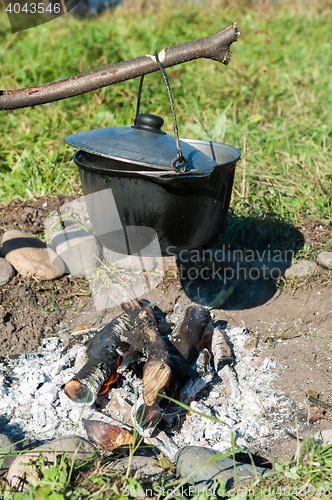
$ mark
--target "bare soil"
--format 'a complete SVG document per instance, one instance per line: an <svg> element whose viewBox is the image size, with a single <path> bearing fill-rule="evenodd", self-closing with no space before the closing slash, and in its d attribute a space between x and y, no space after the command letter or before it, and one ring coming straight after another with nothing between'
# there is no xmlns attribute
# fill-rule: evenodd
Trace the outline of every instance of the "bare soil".
<svg viewBox="0 0 332 500"><path fill-rule="evenodd" d="M331 275L326 273L300 282L294 282L278 291L274 282L270 280L243 281L222 308L214 310L215 321L224 321L228 327L240 326L246 328L266 350L266 355L277 360L278 377L274 387L296 402L301 402L306 409L298 415L298 421L307 421L318 410L307 403L305 390L317 391L323 401L332 402L332 298ZM35 351L44 337L58 335L69 343L71 331L78 326L94 326L108 321L119 313L116 307L103 313L95 311L87 279L74 279L69 275L55 281L41 281L16 275L13 280L0 288L0 358ZM41 235L44 229L43 223L46 215L72 199L66 195L50 199L42 198L28 202L16 201L0 208L1 217L0 232L9 229L19 229L32 234ZM175 269L147 298L167 312L171 312L176 302L186 307L192 303L185 291ZM331 229L311 220L302 226L304 240L312 245L321 244L331 238ZM258 452L270 457L290 457L294 455L297 445L296 435L291 433L290 437ZM300 439L304 439L319 429L332 429L332 420L321 419L299 434ZM332 417L327 411L325 417Z"/></svg>

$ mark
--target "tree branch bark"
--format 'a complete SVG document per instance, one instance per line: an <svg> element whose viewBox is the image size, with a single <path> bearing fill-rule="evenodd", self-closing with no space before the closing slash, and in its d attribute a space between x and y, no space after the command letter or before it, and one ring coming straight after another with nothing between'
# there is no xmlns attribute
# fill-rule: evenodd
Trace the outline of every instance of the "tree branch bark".
<svg viewBox="0 0 332 500"><path fill-rule="evenodd" d="M159 67L152 55L144 55L130 60L118 63L59 81L32 87L10 90L0 90L0 110L10 110L53 102L75 96L147 74L158 71ZM227 65L231 58L230 45L237 40L240 34L237 29L237 25L234 23L210 36L163 49L159 54L159 59L165 68L200 58L208 58Z"/></svg>

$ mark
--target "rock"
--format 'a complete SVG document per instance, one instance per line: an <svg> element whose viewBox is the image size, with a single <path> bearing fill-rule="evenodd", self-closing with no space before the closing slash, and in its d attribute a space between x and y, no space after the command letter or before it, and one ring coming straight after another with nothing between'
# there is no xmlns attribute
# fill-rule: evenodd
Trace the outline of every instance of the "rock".
<svg viewBox="0 0 332 500"><path fill-rule="evenodd" d="M45 244L37 238L22 231L16 230L8 230L3 234L2 243L1 253L1 257L6 257L7 254L12 251L23 247L40 248L46 248Z"/></svg>
<svg viewBox="0 0 332 500"><path fill-rule="evenodd" d="M143 271L150 272L154 270L156 266L156 261L155 257L140 257L133 255L127 255L114 252L104 247L103 248L103 253L105 260L109 263L116 265L117 267L131 271L141 271L143 265Z"/></svg>
<svg viewBox="0 0 332 500"><path fill-rule="evenodd" d="M318 256L317 260L318 264L325 268L332 268L332 252L326 252L326 251L318 254Z"/></svg>
<svg viewBox="0 0 332 500"><path fill-rule="evenodd" d="M0 257L0 287L8 282L14 277L16 273L14 269L10 263L6 260L5 259Z"/></svg>
<svg viewBox="0 0 332 500"><path fill-rule="evenodd" d="M155 481L159 481L168 477L173 476L173 474L163 468L158 466L159 461L152 457L133 456L132 459L130 472L132 477L135 475L135 478L142 483L152 483ZM110 469L117 471L121 473L126 473L128 466L129 458L124 458L126 459L117 460L111 463Z"/></svg>
<svg viewBox="0 0 332 500"><path fill-rule="evenodd" d="M86 204L85 197L83 196L64 204L60 208L61 218L65 221L65 225L66 229L71 225L77 225L78 221L88 232L93 232L92 226L87 209Z"/></svg>
<svg viewBox="0 0 332 500"><path fill-rule="evenodd" d="M301 278L312 275L313 273L317 272L321 269L320 268L315 262L306 260L301 260L291 265L289 268L285 270L284 277L286 278L290 278L292 277L297 278Z"/></svg>
<svg viewBox="0 0 332 500"><path fill-rule="evenodd" d="M52 236L51 244L51 248L64 262L66 266L66 272L70 273L73 277L80 277L85 276L99 265L101 254L97 239L93 234L86 230L73 227L68 229L55 232Z"/></svg>
<svg viewBox="0 0 332 500"><path fill-rule="evenodd" d="M192 476L189 481L193 481L196 489L201 491L203 487L212 488L215 479L222 479L225 485L226 490L230 489L235 482L234 467L233 457L226 457L215 461L203 467ZM218 453L214 450L197 446L186 446L180 449L176 455L176 471L181 477L185 478L194 471ZM257 476L266 476L272 470L259 467L254 468L251 464L247 464L239 462L235 462L237 473L239 480L243 479L248 476L252 477ZM192 494L196 491L192 489Z"/></svg>
<svg viewBox="0 0 332 500"><path fill-rule="evenodd" d="M1 251L1 256L5 258L19 273L25 276L33 276L41 280L50 280L62 277L65 272L65 266L63 262L52 250L47 248L46 244L34 237L24 232L15 230L10 230L3 234L3 243Z"/></svg>
<svg viewBox="0 0 332 500"><path fill-rule="evenodd" d="M54 465L55 454L57 464L62 455L66 455L69 461L73 459L76 461L84 461L88 459L96 458L98 455L94 446L88 441L80 437L75 437L69 436L53 440L17 457L10 467L7 474L6 479L9 485L21 492L25 490L29 482L38 483L38 477L37 466L28 466L29 460L37 460L41 453L44 458L48 466L51 467Z"/></svg>
<svg viewBox="0 0 332 500"><path fill-rule="evenodd" d="M314 438L317 444L332 444L332 429L325 429L327 430L322 430L317 432L314 434Z"/></svg>
<svg viewBox="0 0 332 500"><path fill-rule="evenodd" d="M14 444L8 436L4 434L0 434L0 461L4 457L2 464L0 467L0 476L4 475L15 460L17 456L17 452L18 448L16 444Z"/></svg>

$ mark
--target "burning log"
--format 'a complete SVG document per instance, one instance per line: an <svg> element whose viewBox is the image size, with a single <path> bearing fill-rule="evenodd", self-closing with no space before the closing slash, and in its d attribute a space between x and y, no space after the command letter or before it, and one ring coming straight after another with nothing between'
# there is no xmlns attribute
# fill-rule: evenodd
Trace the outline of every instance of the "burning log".
<svg viewBox="0 0 332 500"><path fill-rule="evenodd" d="M118 351L120 344L120 334L123 329L123 323L119 317L106 325L100 330L88 344L87 351L88 361L81 369L65 386L65 392L68 397L76 403L92 405L105 382L109 382L107 388L102 393L106 392L108 386L118 378L117 369L119 365L119 355Z"/></svg>
<svg viewBox="0 0 332 500"><path fill-rule="evenodd" d="M196 366L197 371L202 367L202 373L196 378L192 364L193 360L202 347L208 331L211 318L209 312L202 306L193 306L187 309L182 320L174 330L173 334L167 339L163 339L170 360L171 372L167 385L162 377L165 369L161 363L147 363L144 368L144 373L146 380L144 387L144 400L146 404L138 405L138 411L133 416L141 434L145 437L151 437L154 430L163 416L170 414L177 414L182 410L169 408L169 401L163 399L159 404L156 393L159 386L163 389L166 385L166 393L173 397L185 378L189 378L184 390L190 397L184 396L186 403L190 402L196 395L212 378L212 372L210 368L210 355L208 350L204 348L200 353L202 362ZM190 380L192 375L198 383L192 384ZM151 392L146 391L151 387ZM212 335L208 335L210 341Z"/></svg>
<svg viewBox="0 0 332 500"><path fill-rule="evenodd" d="M170 338L170 341L183 357L186 361L190 363L195 355L199 353L200 345L208 328L211 318L208 310L201 306L192 306L187 309L183 320L174 330Z"/></svg>
<svg viewBox="0 0 332 500"><path fill-rule="evenodd" d="M237 374L233 365L235 360L234 355L228 341L227 337L222 329L215 327L212 342L212 350L214 354L214 358L213 361L215 370L222 379L225 372L229 379L230 386L233 398L237 399L241 396L241 392L239 386Z"/></svg>
<svg viewBox="0 0 332 500"><path fill-rule="evenodd" d="M166 386L169 381L171 377L171 368L165 363L161 361L155 360L150 360L144 365L143 375L143 379L144 393L143 397L145 402L148 406L153 406L156 401L158 393Z"/></svg>
<svg viewBox="0 0 332 500"><path fill-rule="evenodd" d="M128 431L121 428L117 426L113 425L100 421L83 419L83 423L88 436L91 441L103 447L110 451L114 450L116 448L121 446L133 444L134 440L133 435Z"/></svg>
<svg viewBox="0 0 332 500"><path fill-rule="evenodd" d="M135 361L145 361L143 369L143 397L144 403L138 409L138 415L144 415L142 428L150 427L158 422L164 410L159 408L157 401L158 394L166 388L169 394L173 396L186 376L190 378L191 363L202 347L202 343L207 333L211 319L208 311L203 307L195 305L187 309L182 320L169 337L160 335L157 325L157 320L153 307L142 301L133 300L122 305L123 312L119 317L103 327L88 344L87 349L88 361L72 379L65 385L65 393L71 400L81 404L93 404L98 394L104 394L107 389L128 366ZM124 358L120 366L120 357Z"/></svg>
<svg viewBox="0 0 332 500"><path fill-rule="evenodd" d="M198 393L202 391L213 378L213 371L210 362L211 357L208 350L205 347L199 354L196 363L197 370L199 377L190 377L189 379L183 387L181 391L180 400L184 403L188 405L193 401Z"/></svg>
<svg viewBox="0 0 332 500"><path fill-rule="evenodd" d="M144 401L149 406L153 406L156 401L157 395L173 378L171 386L175 389L183 378L187 373L188 366L199 352L200 346L208 328L211 319L209 313L204 307L198 306L192 306L186 310L183 320L174 330L169 339L162 337L156 328L150 328L147 333L149 339L152 343L147 362L144 367L143 375L144 395Z"/></svg>
<svg viewBox="0 0 332 500"><path fill-rule="evenodd" d="M147 305L142 307L137 300L132 302L123 304L123 308L129 320L136 328L131 332L126 332L125 336L127 341L129 340L132 349L136 349L145 354L147 358L143 371L143 382L144 392L143 397L147 406L153 406L156 401L157 395L167 384L171 377L171 367L172 363L167 340L161 336L157 328L157 321L152 307Z"/></svg>

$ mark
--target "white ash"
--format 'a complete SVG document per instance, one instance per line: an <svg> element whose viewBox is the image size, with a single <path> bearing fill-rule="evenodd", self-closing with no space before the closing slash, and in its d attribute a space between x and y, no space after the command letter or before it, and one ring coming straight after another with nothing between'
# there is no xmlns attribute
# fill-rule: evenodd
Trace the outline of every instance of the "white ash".
<svg viewBox="0 0 332 500"><path fill-rule="evenodd" d="M261 448L272 439L281 438L285 433L285 426L301 408L271 387L271 382L278 376L275 370L276 362L265 356L260 348L249 350L244 349L245 342L250 336L243 328L234 328L227 331L235 357L234 368L226 365L216 373L208 363L203 374L202 367L209 357L203 352L200 356L199 369L202 380L188 381L186 390L197 384L201 391L191 405L193 410L218 418L221 422L214 422L193 412L186 416L180 428L171 430L164 445L164 450L171 456L176 447L192 444L212 447L219 451L223 451L231 446L231 434L234 433L235 443L240 446ZM122 380L104 396L100 396L92 407L82 409L69 400L62 389L78 370L75 359L81 357L84 349L77 345L65 353L62 341L56 337L45 340L39 353L23 354L17 359L0 364L0 430L14 439L33 437L44 440L74 433L80 436L87 437L81 421L82 417L103 420L130 429L133 425L131 417L132 409L142 391L142 382L132 371L126 370L122 374ZM150 444L162 448L160 444L161 436L167 436L162 431L151 436ZM188 397L182 389L181 400L187 402ZM220 365L214 360L217 370ZM286 428L294 433L294 429Z"/></svg>
<svg viewBox="0 0 332 500"><path fill-rule="evenodd" d="M23 354L16 360L0 363L0 370L5 377L3 382L0 386L0 420L2 424L2 431L15 439L21 439L25 437L34 437L41 440L52 438L73 432L73 422L70 416L70 410L65 400L62 396L64 384L72 378L75 372L73 365L79 346L75 346L63 355L64 347L62 341L57 338L44 339L42 347L38 353Z"/></svg>
<svg viewBox="0 0 332 500"><path fill-rule="evenodd" d="M206 415L216 417L227 425L211 421L192 412L185 420L179 434L174 436L174 440L179 446L196 444L210 447L221 452L231 447L231 434L234 433L235 442L238 446L261 448L272 440L280 438L288 431L295 431L294 427L290 429L285 426L301 408L271 387L273 380L279 375L274 371L278 363L263 355L262 349L258 348L248 350L244 349L245 342L250 337L244 328L234 328L227 331L227 335L232 345L232 349L235 354L234 368L227 365L223 367L213 379L210 385L210 391L205 390L191 405L192 409ZM215 367L219 367L218 359L214 359Z"/></svg>

